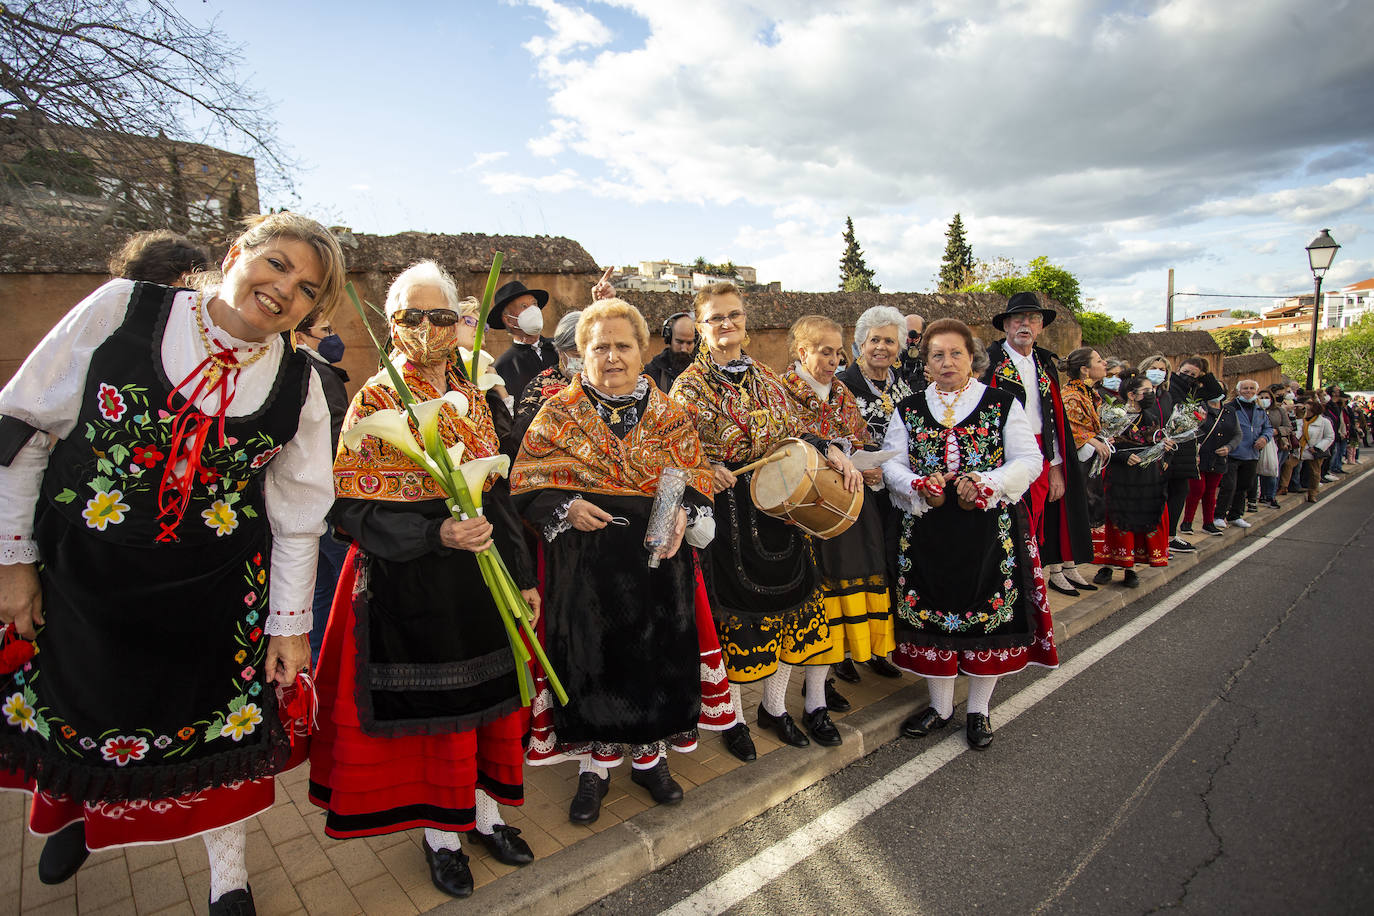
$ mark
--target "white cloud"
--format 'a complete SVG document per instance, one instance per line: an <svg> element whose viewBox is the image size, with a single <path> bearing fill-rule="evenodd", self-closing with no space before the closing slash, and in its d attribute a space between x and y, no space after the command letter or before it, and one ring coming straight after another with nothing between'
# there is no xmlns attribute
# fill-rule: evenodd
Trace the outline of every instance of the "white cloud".
<svg viewBox="0 0 1374 916"><path fill-rule="evenodd" d="M475 170L506 158L508 154L504 151L492 151L488 152L479 152L474 155L473 162L465 170Z"/></svg>
<svg viewBox="0 0 1374 916"><path fill-rule="evenodd" d="M358 183L356 184L352 184L348 186L348 190L359 192L371 191L371 185L364 183Z"/></svg>
<svg viewBox="0 0 1374 916"><path fill-rule="evenodd" d="M1296 223L1312 224L1374 203L1374 172L1362 176L1336 179L1325 185L1294 188L1211 202L1196 207L1193 212L1200 218L1277 215Z"/></svg>

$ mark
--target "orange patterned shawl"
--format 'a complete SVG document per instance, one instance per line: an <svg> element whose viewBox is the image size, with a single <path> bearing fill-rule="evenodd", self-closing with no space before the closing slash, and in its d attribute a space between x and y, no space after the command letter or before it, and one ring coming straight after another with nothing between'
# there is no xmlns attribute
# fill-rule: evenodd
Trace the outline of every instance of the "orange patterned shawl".
<svg viewBox="0 0 1374 916"><path fill-rule="evenodd" d="M829 441L847 439L854 449L860 449L869 441L867 423L860 412L853 394L843 382L833 378L828 401L823 403L808 382L799 375L794 364L781 376L794 405L796 414L814 435Z"/></svg>
<svg viewBox="0 0 1374 916"><path fill-rule="evenodd" d="M655 495L661 470L672 465L688 471L690 485L709 499L713 492L713 472L688 415L652 385L645 415L622 441L603 422L578 376L562 391L545 402L527 432L510 476L512 494L547 488L611 495Z"/></svg>
<svg viewBox="0 0 1374 916"><path fill-rule="evenodd" d="M445 498L446 494L428 474L392 445L368 435L361 443L359 452L350 451L340 440L334 466L335 493L337 498L368 499L403 502ZM494 455L498 450L498 443L490 411L483 393L464 378L452 363L447 374L448 388L462 393L470 401L467 418L459 418L451 407L445 406L440 414L439 430L447 447L460 440L465 446L464 460ZM343 422L342 430L348 430L362 418L382 409L401 409L400 399L386 371L382 370L368 381L356 394ZM402 376L418 402L439 397L443 394L417 373L407 361ZM412 422L412 433L419 442L419 434Z"/></svg>
<svg viewBox="0 0 1374 916"><path fill-rule="evenodd" d="M688 412L710 460L737 466L765 456L786 437L798 437L809 431L792 413L792 404L782 379L768 367L754 361L739 384L732 382L712 361L704 349L673 384L671 398Z"/></svg>

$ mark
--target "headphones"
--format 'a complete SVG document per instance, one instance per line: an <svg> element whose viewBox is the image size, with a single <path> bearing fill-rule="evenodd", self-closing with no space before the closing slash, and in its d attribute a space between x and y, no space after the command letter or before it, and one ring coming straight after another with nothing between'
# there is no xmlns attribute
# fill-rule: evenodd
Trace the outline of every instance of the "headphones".
<svg viewBox="0 0 1374 916"><path fill-rule="evenodd" d="M660 334L663 341L667 344L671 344L673 339L673 327L676 322L682 318L692 318L691 313L685 312L678 312L669 316L663 323Z"/></svg>

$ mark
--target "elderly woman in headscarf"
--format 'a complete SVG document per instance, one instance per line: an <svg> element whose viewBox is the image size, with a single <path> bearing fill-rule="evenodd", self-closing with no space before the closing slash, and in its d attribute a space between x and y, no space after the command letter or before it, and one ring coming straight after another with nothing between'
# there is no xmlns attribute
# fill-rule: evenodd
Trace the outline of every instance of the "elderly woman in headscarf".
<svg viewBox="0 0 1374 916"><path fill-rule="evenodd" d="M666 748L692 749L701 699L694 606L695 574L689 551L679 550L691 517L691 545L706 546L715 528L708 512L713 473L689 416L642 373L649 332L640 312L614 297L584 309L575 332L585 365L564 390L546 400L526 434L510 485L524 516L543 536L548 609L544 634L546 650L569 695L569 703L553 709L554 731L561 756L579 761L579 783L568 813L574 824L595 822L609 784L609 769L629 757L632 779L662 805L680 801L684 793L669 771ZM685 499L661 533L650 530L653 501L670 475L680 479ZM646 550L646 537L663 537L658 550Z"/></svg>
<svg viewBox="0 0 1374 916"><path fill-rule="evenodd" d="M438 483L387 439L349 432L378 411L400 408L400 396L385 370L368 381L352 400L335 464L335 525L353 540L336 595L319 665L320 725L311 749L310 800L327 811L325 832L333 838L359 837L425 827L422 846L435 887L460 898L472 893L473 879L457 835L466 830L505 864L524 865L534 857L517 830L502 823L498 805L523 803L522 744L529 716L520 701L515 661L494 599L485 584L475 555L495 543L535 613L540 601L520 525L504 490L488 491L481 516L461 520L451 516ZM453 361L457 347L472 347L477 322L474 303L461 304L452 278L432 261L421 261L398 276L387 293L386 311L395 353L391 356L418 402L447 399L438 411L438 430L445 447L462 444L464 460L497 456L498 443L487 401Z"/></svg>
<svg viewBox="0 0 1374 916"><path fill-rule="evenodd" d="M293 690L297 672L308 665L316 550L332 495L329 479L330 417L323 388L304 353L293 353L286 336L312 314L328 320L344 285L344 259L336 239L320 224L294 213L253 218L222 260L222 280L199 291L115 279L82 300L43 340L0 394L0 618L36 644L37 654L1 675L5 717L0 720L0 787L34 792L29 829L49 838L38 861L38 879L52 885L73 876L91 850L203 837L209 856L210 913L253 912L245 855L245 821L274 803L273 775L286 766L290 749L273 686Z"/></svg>

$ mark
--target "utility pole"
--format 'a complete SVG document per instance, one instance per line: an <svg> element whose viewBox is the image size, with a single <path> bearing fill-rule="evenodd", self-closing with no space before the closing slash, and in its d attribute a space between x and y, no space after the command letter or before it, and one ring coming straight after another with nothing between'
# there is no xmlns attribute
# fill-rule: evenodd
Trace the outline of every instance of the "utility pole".
<svg viewBox="0 0 1374 916"><path fill-rule="evenodd" d="M1170 268L1168 271L1168 280L1166 310L1166 331L1173 331L1173 310L1174 288L1174 269Z"/></svg>

